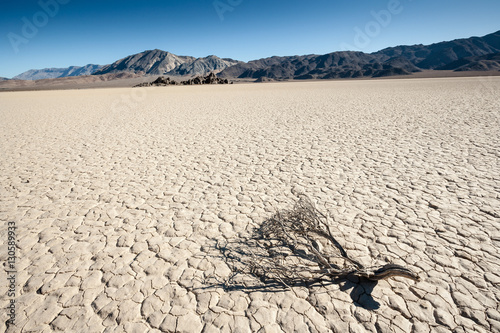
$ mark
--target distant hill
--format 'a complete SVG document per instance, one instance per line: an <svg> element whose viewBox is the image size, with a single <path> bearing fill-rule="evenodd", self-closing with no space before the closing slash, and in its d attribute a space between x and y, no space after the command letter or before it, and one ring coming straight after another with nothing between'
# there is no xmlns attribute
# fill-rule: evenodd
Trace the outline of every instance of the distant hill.
<svg viewBox="0 0 500 333"><path fill-rule="evenodd" d="M128 56L102 68L94 73L96 75L111 73L125 72L142 73L149 75L203 75L214 71L218 72L239 62L231 59L222 59L214 55L202 58L197 58L189 56L179 56L166 51L155 49Z"/></svg>
<svg viewBox="0 0 500 333"><path fill-rule="evenodd" d="M34 80L16 80L12 79L8 80L0 81L0 91L25 90L40 90L63 89L77 89L84 88L107 87L130 87L139 83L144 82L147 78L141 75L132 73L112 73L114 74L96 75L87 75L64 77L48 79Z"/></svg>
<svg viewBox="0 0 500 333"><path fill-rule="evenodd" d="M397 57L382 62L379 57L361 52L351 51L344 51L342 52L335 52L323 55L290 56L288 57L274 57L252 61L245 63L241 63L222 71L219 75L224 78L236 77L239 78L253 78L257 79L263 77L274 79L324 79L366 77L364 76L377 77L391 75L401 75L421 71L405 58Z"/></svg>
<svg viewBox="0 0 500 333"><path fill-rule="evenodd" d="M489 55L462 58L437 69L443 70L466 71L500 71L500 53L487 54Z"/></svg>
<svg viewBox="0 0 500 333"><path fill-rule="evenodd" d="M407 59L416 66L422 69L436 69L447 65L460 59L473 56L483 56L489 54L500 52L500 31L481 37L474 37L463 39L459 39L427 45L398 46L384 49L372 54L378 56L383 61L395 57L403 57Z"/></svg>
<svg viewBox="0 0 500 333"><path fill-rule="evenodd" d="M46 79L66 77L76 76L89 75L93 73L102 67L101 65L90 64L83 66L72 66L65 68L55 68L35 69L29 70L18 75L12 78L14 79L23 80L33 80Z"/></svg>
<svg viewBox="0 0 500 333"><path fill-rule="evenodd" d="M335 52L323 55L272 57L237 64L222 71L219 76L225 78L253 78L257 79L263 77L274 79L319 79L369 77L376 77L396 75L403 75L424 70L434 69L465 70L495 70L500 66L500 62L495 54L500 53L500 31L481 37L474 37L427 45L400 46L388 48L369 54L361 52L351 51Z"/></svg>
<svg viewBox="0 0 500 333"><path fill-rule="evenodd" d="M196 58L188 56L178 56L169 52L164 51L157 49L155 49L128 56L122 59L118 60L111 64L104 66L93 74L100 75L109 73L128 72L138 73L141 72L145 74L158 75L162 75L172 70L178 66L187 62L193 62Z"/></svg>
<svg viewBox="0 0 500 333"><path fill-rule="evenodd" d="M1 77L0 76L0 81L2 81L11 80L9 78Z"/></svg>
<svg viewBox="0 0 500 333"><path fill-rule="evenodd" d="M219 72L236 64L241 62L231 59L223 59L213 55L202 58L197 58L192 62L188 62L184 63L177 67L166 73L169 75L203 75L212 72Z"/></svg>

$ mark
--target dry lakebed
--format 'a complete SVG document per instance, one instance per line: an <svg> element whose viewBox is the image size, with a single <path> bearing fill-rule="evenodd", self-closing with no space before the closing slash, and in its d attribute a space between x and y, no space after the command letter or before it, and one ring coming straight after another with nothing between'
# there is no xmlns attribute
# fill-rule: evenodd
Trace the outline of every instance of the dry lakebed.
<svg viewBox="0 0 500 333"><path fill-rule="evenodd" d="M500 332L500 77L358 80L221 85L10 92L0 92L0 256L4 268L0 285L0 331L23 332ZM410 268L419 277L418 281L397 276L375 282L356 277L287 287L235 271L220 245L241 242L278 210L292 208L297 191L306 194L321 212L327 214L332 233L348 254L369 267L391 263ZM6 324L13 313L15 325Z"/></svg>

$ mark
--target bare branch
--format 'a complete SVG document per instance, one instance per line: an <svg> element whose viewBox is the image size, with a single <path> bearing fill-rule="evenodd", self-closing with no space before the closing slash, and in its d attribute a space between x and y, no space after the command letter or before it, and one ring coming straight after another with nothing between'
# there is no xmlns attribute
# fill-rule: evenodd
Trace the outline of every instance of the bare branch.
<svg viewBox="0 0 500 333"><path fill-rule="evenodd" d="M279 283L287 288L295 284L307 284L319 280L343 278L352 275L366 278L370 280L379 280L399 276L419 281L418 275L411 270L402 266L391 264L369 267L365 267L359 262L349 256L340 243L334 238L328 217L320 212L306 195L299 193L297 201L292 210L282 210L263 222L250 238L231 243L234 247L219 247L235 276L239 273L251 274L264 282L272 280Z"/></svg>

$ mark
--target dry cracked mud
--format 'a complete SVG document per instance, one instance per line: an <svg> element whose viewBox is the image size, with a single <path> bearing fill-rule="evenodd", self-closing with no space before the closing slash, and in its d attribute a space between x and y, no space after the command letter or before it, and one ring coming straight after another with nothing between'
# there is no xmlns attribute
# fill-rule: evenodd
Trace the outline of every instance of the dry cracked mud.
<svg viewBox="0 0 500 333"><path fill-rule="evenodd" d="M7 222L14 222L17 228L16 324L7 328L8 284L4 272L0 283L1 331L14 332L366 332L500 332L500 77L433 79L306 82L218 86L18 92L0 93L0 238L0 260L7 262ZM374 283L350 281L284 290L263 286L253 289L224 285L232 271L214 249L215 240L235 239L250 232L278 209L289 208L294 189L300 189L335 219L336 236L350 255L369 265L391 262L414 268L421 278L419 283L399 277Z"/></svg>

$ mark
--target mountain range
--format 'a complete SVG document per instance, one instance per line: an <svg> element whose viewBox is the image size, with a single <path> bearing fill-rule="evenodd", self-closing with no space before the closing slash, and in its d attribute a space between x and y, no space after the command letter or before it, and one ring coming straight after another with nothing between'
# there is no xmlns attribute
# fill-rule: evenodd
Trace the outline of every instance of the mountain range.
<svg viewBox="0 0 500 333"><path fill-rule="evenodd" d="M14 79L23 80L32 80L47 79L76 76L90 75L103 66L93 64L89 64L84 66L72 66L65 68L57 68L35 69L29 70L18 75L12 78Z"/></svg>
<svg viewBox="0 0 500 333"><path fill-rule="evenodd" d="M409 74L423 70L455 70L459 71L478 70L500 70L500 31L482 37L474 37L427 45L400 46L388 48L369 54L361 52L351 51L335 52L323 55L316 55L273 57L237 64L226 69L218 75L224 78L253 78L258 79L264 77L275 79L320 79L364 77L374 77Z"/></svg>
<svg viewBox="0 0 500 333"><path fill-rule="evenodd" d="M67 68L54 68L26 71L13 79L32 80L70 76L130 73L141 75L195 76L216 72L220 78L263 79L322 79L389 76L394 75L403 75L426 70L478 71L500 70L500 31L496 32L482 37L473 37L437 43L429 45L411 45L391 47L372 53L353 51L334 52L322 55L276 56L246 62L225 58L220 58L214 55L198 58L187 56L179 56L159 49L149 50L123 58L107 65L87 65L83 67L74 66Z"/></svg>

